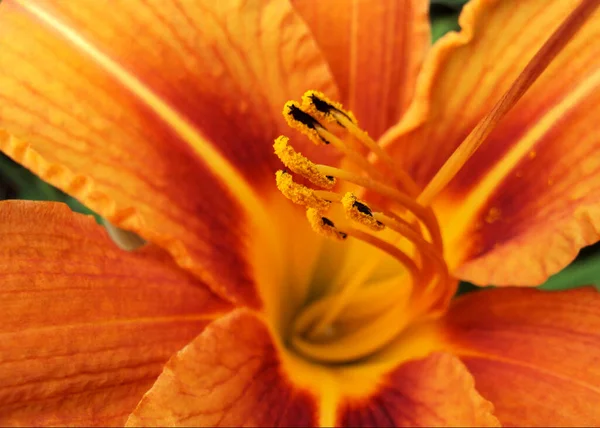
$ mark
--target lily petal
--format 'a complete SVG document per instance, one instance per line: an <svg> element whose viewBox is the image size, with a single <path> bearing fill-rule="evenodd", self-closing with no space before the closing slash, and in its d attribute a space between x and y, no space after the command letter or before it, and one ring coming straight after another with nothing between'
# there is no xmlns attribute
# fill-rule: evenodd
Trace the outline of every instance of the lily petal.
<svg viewBox="0 0 600 428"><path fill-rule="evenodd" d="M0 202L0 274L2 278L0 324L0 425L46 425L121 425L156 378L170 356L203 330L206 324L231 308L195 279L176 266L168 255L156 247L148 247L134 254L117 249L105 232L92 218L72 213L64 204L15 201Z"/></svg>
<svg viewBox="0 0 600 428"><path fill-rule="evenodd" d="M256 304L245 246L251 223L266 222L263 205L264 185L274 189L273 172L281 166L272 152L272 140L287 128L280 111L285 101L315 86L336 97L336 90L326 64L302 20L287 3L272 0L212 2L118 0L108 6L93 0L48 2L11 0L2 2L0 12L0 149L47 181L73 195L119 228L133 231L169 250L181 265L196 272L215 289L234 300Z"/></svg>
<svg viewBox="0 0 600 428"><path fill-rule="evenodd" d="M316 426L316 400L306 391L294 387L282 372L279 359L269 333L263 322L247 310L240 309L211 323L201 335L169 361L154 386L144 397L127 422L129 426Z"/></svg>
<svg viewBox="0 0 600 428"><path fill-rule="evenodd" d="M442 225L448 258L457 276L479 284L537 285L569 263L581 248L600 239L599 205L600 183L600 139L595 129L595 112L600 104L600 42L600 13L596 12L513 109L497 126L487 140L452 181L434 204ZM422 185L426 184L481 118L487 113L545 41L579 2L558 0L480 1L475 0L465 7L460 19L462 33L448 35L434 47L419 81L415 104L399 124L383 138L395 158L407 168Z"/></svg>
<svg viewBox="0 0 600 428"><path fill-rule="evenodd" d="M373 138L377 138L400 118L412 100L417 76L430 45L431 36L428 13L429 0L380 0L376 2L365 0L353 0L344 2L309 0L293 0L293 4L306 21L328 61L341 93L344 104L355 114L361 125Z"/></svg>
<svg viewBox="0 0 600 428"><path fill-rule="evenodd" d="M448 354L436 354L419 361L409 362L392 371L373 389L380 376L379 367L326 367L313 364L281 350L272 340L269 332L261 320L247 310L242 309L216 320L193 342L170 361L152 389L147 393L128 421L128 426L191 426L366 426L429 425L498 426L497 421L491 413L492 405L475 392L472 378L460 360Z"/></svg>
<svg viewBox="0 0 600 428"><path fill-rule="evenodd" d="M475 389L473 379L463 364L451 354L437 353L425 358L405 363L388 375L379 387L379 391L361 400L351 400L340 406L339 417L339 426L380 426L500 426L497 419L492 415L493 405L481 397Z"/></svg>
<svg viewBox="0 0 600 428"><path fill-rule="evenodd" d="M600 294L592 287L558 292L546 292L524 289L492 289L469 294L456 300L446 318L447 337L452 346L452 351L460 357L474 376L477 389L486 398L494 403L496 415L502 424L508 426L594 426L600 424L600 370L597 365L600 358Z"/></svg>

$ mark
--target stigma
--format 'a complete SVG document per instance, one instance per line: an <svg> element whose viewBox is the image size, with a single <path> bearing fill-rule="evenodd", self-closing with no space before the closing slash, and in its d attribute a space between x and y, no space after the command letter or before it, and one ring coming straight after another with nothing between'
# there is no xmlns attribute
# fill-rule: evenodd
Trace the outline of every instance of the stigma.
<svg viewBox="0 0 600 428"><path fill-rule="evenodd" d="M343 244L355 240L376 248L396 260L403 279L392 289L378 296L375 289L364 286L378 270L377 262L358 267L353 278L334 290L327 290L324 297L308 305L296 318L293 328L292 346L303 355L321 362L336 363L347 362L373 354L384 347L402 332L406 324L398 321L404 316L398 313L401 304L405 303L406 298L389 299L406 292L401 287L409 287L411 298L424 313L452 295L457 282L450 277L443 255L442 239L438 223L432 209L418 202L419 189L415 182L390 159L359 125L353 114L318 91L307 91L299 102L290 101L285 104L283 114L288 124L325 150L337 150L355 167L351 170L315 163L295 150L286 136L280 136L275 140L274 151L286 168L276 172L276 185L284 196L305 208L308 222L315 233ZM367 159L370 154L377 156L388 170L387 176ZM356 318L357 308L366 304L369 308L358 321L354 318L351 328L340 328L349 325L347 317ZM345 192L336 191L343 183ZM363 146L365 150L359 150L356 143ZM368 302L364 301L366 295L371 297Z"/></svg>

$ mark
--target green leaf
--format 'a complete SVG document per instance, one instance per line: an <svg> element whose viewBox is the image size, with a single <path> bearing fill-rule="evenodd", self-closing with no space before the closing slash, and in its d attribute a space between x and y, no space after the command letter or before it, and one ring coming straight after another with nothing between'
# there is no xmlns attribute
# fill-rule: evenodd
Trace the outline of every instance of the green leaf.
<svg viewBox="0 0 600 428"><path fill-rule="evenodd" d="M94 216L99 223L100 217L78 201L72 198L53 186L40 179L35 175L6 156L0 154L0 182L6 182L15 191L17 199L44 201L56 201L65 203L74 211ZM1 200L5 195L0 195Z"/></svg>
<svg viewBox="0 0 600 428"><path fill-rule="evenodd" d="M539 289L549 291L563 290L575 288L588 285L594 285L600 292L600 254L597 253L576 261L558 273L549 278Z"/></svg>
<svg viewBox="0 0 600 428"><path fill-rule="evenodd" d="M432 41L434 42L447 33L451 31L458 31L460 28L458 24L458 13L452 13L454 14L443 15L436 17L432 17Z"/></svg>
<svg viewBox="0 0 600 428"><path fill-rule="evenodd" d="M593 285L600 291L600 252L596 251L584 257L580 257L575 261L560 272L552 276L543 284L536 288L546 291L558 291ZM483 287L479 287L467 282L460 282L455 298L460 295L488 288L493 288L493 286Z"/></svg>
<svg viewBox="0 0 600 428"><path fill-rule="evenodd" d="M485 288L490 288L488 287L483 287L477 286L469 282L463 281L461 281L458 286L457 293L453 296L456 297L465 294L482 290Z"/></svg>
<svg viewBox="0 0 600 428"><path fill-rule="evenodd" d="M455 8L459 8L461 7L469 1L467 0L431 0L429 4L436 5L441 5Z"/></svg>

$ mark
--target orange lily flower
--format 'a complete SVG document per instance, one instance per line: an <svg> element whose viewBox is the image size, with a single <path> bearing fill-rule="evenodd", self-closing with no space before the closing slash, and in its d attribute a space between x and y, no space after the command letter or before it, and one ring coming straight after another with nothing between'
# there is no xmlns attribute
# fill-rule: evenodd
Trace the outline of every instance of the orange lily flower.
<svg viewBox="0 0 600 428"><path fill-rule="evenodd" d="M452 300L458 277L482 284L535 286L570 262L581 247L599 240L600 137L592 130L600 97L599 12L592 12L598 1L532 0L474 0L465 7L460 20L462 30L428 47L427 0L354 1L349 7L333 8L327 2L171 0L70 1L4 0L0 5L0 150L81 201L120 228L136 233L151 243L130 253L116 248L100 226L56 203L0 202L0 265L2 305L0 332L0 420L1 424L52 425L265 425L269 426L498 425L593 425L599 423L600 296L590 288L551 293L524 288L495 288ZM314 146L298 133L291 136L281 111L290 124L324 145ZM299 174L326 187L337 177L339 187L313 191ZM310 207L308 214L285 199L279 192ZM279 172L281 161L273 153L273 139L277 154L295 174ZM371 161L357 142L365 143L374 157ZM310 88L302 103L292 103ZM352 114L331 100L341 100Z"/></svg>

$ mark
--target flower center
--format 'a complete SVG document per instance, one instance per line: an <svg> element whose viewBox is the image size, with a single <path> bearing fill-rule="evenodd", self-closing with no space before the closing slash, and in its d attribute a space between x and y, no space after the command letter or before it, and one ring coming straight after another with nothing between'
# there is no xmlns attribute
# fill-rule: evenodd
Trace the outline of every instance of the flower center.
<svg viewBox="0 0 600 428"><path fill-rule="evenodd" d="M525 93L600 5L597 0L583 0L550 37L488 114L484 116L421 192L411 177L395 165L393 160L360 128L352 114L316 91L307 91L299 103L291 101L284 106L284 116L290 126L305 134L315 143L333 146L344 154L361 172L357 173L347 170L313 163L289 146L287 137L281 136L274 142L275 153L291 171L303 177L321 189L316 190L295 182L288 171L278 171L276 175L278 189L293 202L306 206L308 220L316 232L338 241L358 240L385 252L396 260L408 274L411 289L408 298L400 292L405 284L400 281L373 287L365 287L365 282L377 268L377 264L358 266L352 279L304 308L295 319L291 344L298 352L309 358L328 363L347 363L366 357L382 349L406 329L407 325L443 313L456 287L443 258L442 238L437 220L429 205L480 146L492 130ZM359 151L348 143L356 140L383 162L393 178L389 180ZM339 228L329 215L336 207L350 223ZM342 193L332 191L337 180L356 186L356 190ZM326 124L337 128L338 134L327 128Z"/></svg>
<svg viewBox="0 0 600 428"><path fill-rule="evenodd" d="M406 279L398 274L394 280L374 286L366 285L378 268L377 260L358 266L352 278L336 289L328 290L322 297L303 308L294 321L291 345L302 354L317 361L334 363L347 362L368 356L381 349L402 333L409 323L426 316L435 315L435 308L444 307L455 291L456 281L451 278L444 260L441 233L436 217L431 209L418 201L419 195L417 184L358 126L352 114L316 91L309 91L303 96L302 103L287 102L283 113L290 125L306 135L315 143L332 146L341 151L359 171L355 172L326 165L315 164L292 148L287 137L283 136L276 139L274 146L276 154L290 171L303 177L319 189L310 188L295 181L291 173L283 170L277 172L276 179L279 190L295 203L305 206L309 223L316 232L336 241L358 240L382 251L397 261ZM384 175L365 156L373 152L386 166L393 178L384 180ZM351 187L352 191L336 192L332 189L338 180ZM366 154L351 146L352 139L367 147ZM407 297L406 286L410 289Z"/></svg>

